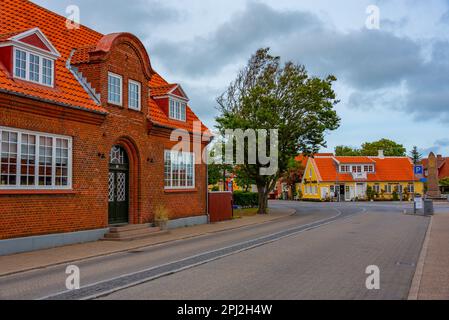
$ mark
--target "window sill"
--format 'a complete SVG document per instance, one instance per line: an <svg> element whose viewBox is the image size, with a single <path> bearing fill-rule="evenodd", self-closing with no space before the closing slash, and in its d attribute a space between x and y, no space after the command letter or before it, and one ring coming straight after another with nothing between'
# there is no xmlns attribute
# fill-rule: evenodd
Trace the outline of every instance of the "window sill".
<svg viewBox="0 0 449 320"><path fill-rule="evenodd" d="M0 190L0 195L71 195L78 194L78 192L71 190Z"/></svg>
<svg viewBox="0 0 449 320"><path fill-rule="evenodd" d="M198 192L198 189L194 188L190 189L165 189L164 192L170 194L175 193L193 193Z"/></svg>

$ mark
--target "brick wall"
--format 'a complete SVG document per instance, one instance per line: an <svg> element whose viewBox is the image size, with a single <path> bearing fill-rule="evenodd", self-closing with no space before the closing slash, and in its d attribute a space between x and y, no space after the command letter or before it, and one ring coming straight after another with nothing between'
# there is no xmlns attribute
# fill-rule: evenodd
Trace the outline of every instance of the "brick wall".
<svg viewBox="0 0 449 320"><path fill-rule="evenodd" d="M108 226L108 191L109 151L113 145L119 144L125 147L130 158L130 223L143 223L153 221L154 209L160 205L167 206L172 219L206 214L206 165L195 165L195 188L191 190L167 192L164 188L164 149L170 149L175 143L169 140L170 130L155 127L148 133L148 95L147 80L143 74L141 61L135 48L128 44L118 44L106 60L90 65L77 66L96 90L101 93L103 106L110 112L100 124L90 123L81 120L75 121L63 112L59 113L32 112L26 109L18 107L25 99L9 95L0 101L0 126L4 126L42 132L73 136L73 192L61 194L17 194L0 192L0 239L103 228ZM107 104L107 79L108 71L123 75L123 107ZM128 92L128 78L142 83L142 113L127 109ZM31 102L36 106L47 107L39 102ZM87 112L77 111L81 114Z"/></svg>

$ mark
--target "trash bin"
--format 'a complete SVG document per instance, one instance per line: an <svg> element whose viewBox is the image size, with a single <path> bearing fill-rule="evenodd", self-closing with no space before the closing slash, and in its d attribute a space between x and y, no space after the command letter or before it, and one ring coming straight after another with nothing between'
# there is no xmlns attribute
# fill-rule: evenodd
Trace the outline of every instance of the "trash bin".
<svg viewBox="0 0 449 320"><path fill-rule="evenodd" d="M426 199L425 201L424 199L424 215L426 216L430 216L434 214L434 211L433 200Z"/></svg>

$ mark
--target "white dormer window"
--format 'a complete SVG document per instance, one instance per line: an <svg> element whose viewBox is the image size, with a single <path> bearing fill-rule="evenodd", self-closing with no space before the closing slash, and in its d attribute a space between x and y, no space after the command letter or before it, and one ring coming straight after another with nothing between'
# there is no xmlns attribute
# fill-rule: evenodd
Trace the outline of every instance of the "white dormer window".
<svg viewBox="0 0 449 320"><path fill-rule="evenodd" d="M12 64L12 70L9 70L14 77L14 78L23 80L50 87L53 87L55 82L55 62L60 56L59 52L56 49L39 29L40 28L34 28L29 30L8 38L2 44L3 47L12 47L13 51Z"/></svg>
<svg viewBox="0 0 449 320"><path fill-rule="evenodd" d="M182 121L186 121L186 109L187 103L183 101L172 98L170 98L169 117L176 120Z"/></svg>
<svg viewBox="0 0 449 320"><path fill-rule="evenodd" d="M53 87L54 81L54 60L44 57L38 54L33 53L25 50L14 48L14 77L24 80L40 84L51 87Z"/></svg>
<svg viewBox="0 0 449 320"><path fill-rule="evenodd" d="M110 72L108 75L108 101L109 103L121 106L122 104L122 81L123 83L122 76Z"/></svg>

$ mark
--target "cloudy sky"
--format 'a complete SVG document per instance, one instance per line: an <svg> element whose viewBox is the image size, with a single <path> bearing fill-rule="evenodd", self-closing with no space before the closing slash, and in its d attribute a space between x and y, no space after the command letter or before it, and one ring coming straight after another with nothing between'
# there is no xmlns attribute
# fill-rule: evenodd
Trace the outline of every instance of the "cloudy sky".
<svg viewBox="0 0 449 320"><path fill-rule="evenodd" d="M388 138L404 144L409 150L415 144L424 152L432 151L449 155L449 0L343 0L337 1L309 0L129 0L33 0L39 4L64 15L67 5L79 5L82 23L103 33L127 31L138 35L146 45L154 68L170 82L180 82L190 97L193 109L209 127L214 127L214 118L217 114L215 99L227 86L257 48L270 46L273 54L305 65L311 74L323 77L333 73L338 79L336 90L341 103L336 107L343 123L339 129L328 134L328 151L341 144L357 146L366 141ZM380 10L380 29L373 30L366 27L368 5L376 5Z"/></svg>

